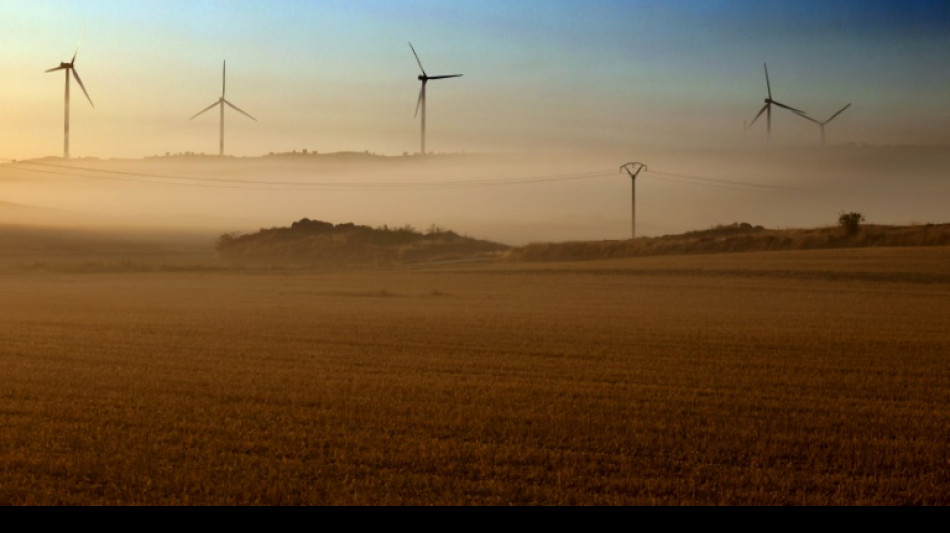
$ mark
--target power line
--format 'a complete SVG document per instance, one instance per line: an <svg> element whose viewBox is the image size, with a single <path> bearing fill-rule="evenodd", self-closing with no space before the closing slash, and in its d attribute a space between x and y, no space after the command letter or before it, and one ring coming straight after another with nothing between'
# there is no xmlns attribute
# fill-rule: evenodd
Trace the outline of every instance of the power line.
<svg viewBox="0 0 950 533"><path fill-rule="evenodd" d="M105 176L90 176L60 171L18 167L16 170L73 177L137 183L151 183L163 185L182 186L209 188L222 188L233 189L256 190L263 190L266 188L258 187L234 186L206 184L187 183L167 181L158 181L146 179L132 179L119 177ZM0 170L5 170L9 167L0 167Z"/></svg>
<svg viewBox="0 0 950 533"><path fill-rule="evenodd" d="M808 190L803 188L795 187L763 184L741 181L702 177L659 171L650 170L647 174L656 174L669 177L664 179L675 182L724 188L769 190L780 191L797 191Z"/></svg>
<svg viewBox="0 0 950 533"><path fill-rule="evenodd" d="M564 174L542 175L508 178L479 178L445 181L351 182L320 182L229 178L218 178L116 170L30 161L21 161L1 166L0 170L18 170L91 179L179 186L228 189L290 191L296 190L351 191L366 190L375 191L416 190L430 190L491 187L597 179L616 176L616 170L596 170ZM764 192L809 190L801 188L697 176L650 169L643 177L690 185L737 190L755 190Z"/></svg>
<svg viewBox="0 0 950 533"><path fill-rule="evenodd" d="M614 175L614 170L602 170L565 174L532 176L516 178L489 178L433 182L420 181L404 182L328 182L286 181L228 178L214 178L112 170L47 163L29 162L21 162L14 167L22 170L84 178L178 185L202 186L216 188L243 188L256 190L267 189L278 190L282 188L286 190L311 189L326 190L394 190L411 189L416 190L484 187L578 180L598 178ZM22 166L24 164L83 172L84 174L54 170L38 169ZM95 172L100 175L88 175ZM238 187L234 185L243 185L246 187Z"/></svg>

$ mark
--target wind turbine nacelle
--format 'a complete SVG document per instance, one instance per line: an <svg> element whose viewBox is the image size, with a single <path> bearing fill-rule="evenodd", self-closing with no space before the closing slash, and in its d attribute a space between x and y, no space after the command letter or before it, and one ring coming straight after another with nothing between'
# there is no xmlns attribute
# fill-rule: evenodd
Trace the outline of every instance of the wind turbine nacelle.
<svg viewBox="0 0 950 533"><path fill-rule="evenodd" d="M421 81L425 81L428 79L427 76L422 75L418 75L417 78L417 79Z"/></svg>

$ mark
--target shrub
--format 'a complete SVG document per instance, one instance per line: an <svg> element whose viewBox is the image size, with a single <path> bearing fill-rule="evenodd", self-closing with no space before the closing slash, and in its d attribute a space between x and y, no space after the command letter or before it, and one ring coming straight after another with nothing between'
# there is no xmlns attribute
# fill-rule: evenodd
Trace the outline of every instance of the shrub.
<svg viewBox="0 0 950 533"><path fill-rule="evenodd" d="M844 229L847 235L852 236L858 233L860 223L865 221L865 217L861 213L855 212L850 212L848 213L841 213L838 220L839 225Z"/></svg>

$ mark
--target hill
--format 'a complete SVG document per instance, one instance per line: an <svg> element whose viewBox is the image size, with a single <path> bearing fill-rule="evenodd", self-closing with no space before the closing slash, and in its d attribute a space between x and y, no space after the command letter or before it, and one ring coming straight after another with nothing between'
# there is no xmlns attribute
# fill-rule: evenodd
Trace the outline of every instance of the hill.
<svg viewBox="0 0 950 533"><path fill-rule="evenodd" d="M735 223L681 234L623 240L535 243L519 247L509 247L499 243L460 236L454 232L434 227L422 233L409 226L394 228L386 226L377 228L349 223L337 224L304 218L287 227L264 229L252 234L226 234L219 237L216 247L218 257L235 266L300 267L358 265L383 266L493 260L526 261L576 261L648 256L869 247L896 247L950 245L950 224L932 224L909 226L864 225L853 235L841 227L806 229L770 229L745 223Z"/></svg>
<svg viewBox="0 0 950 533"><path fill-rule="evenodd" d="M829 227L810 229L770 229L745 223L734 223L708 229L658 237L646 237L627 240L565 242L559 243L535 243L514 249L508 254L512 259L524 261L571 261L644 256L787 250L798 250L867 247L884 247L950 245L950 224L931 224L907 226L862 225L852 236L840 227Z"/></svg>
<svg viewBox="0 0 950 533"><path fill-rule="evenodd" d="M283 267L302 267L355 265L388 266L405 264L486 259L509 248L505 245L489 241L473 239L434 226L425 232L420 232L409 226L394 228L386 226L376 228L350 223L337 224L304 218L287 227L263 229L253 234L224 234L217 240L216 248L219 258L234 264L256 266Z"/></svg>

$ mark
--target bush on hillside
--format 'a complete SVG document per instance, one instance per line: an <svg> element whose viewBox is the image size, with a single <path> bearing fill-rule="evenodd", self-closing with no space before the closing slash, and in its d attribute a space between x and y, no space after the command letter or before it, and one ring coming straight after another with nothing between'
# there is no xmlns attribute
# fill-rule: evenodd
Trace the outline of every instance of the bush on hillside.
<svg viewBox="0 0 950 533"><path fill-rule="evenodd" d="M839 217L838 222L848 236L853 236L857 234L859 230L860 223L865 221L865 217L861 213L855 212L850 212L846 213L842 212Z"/></svg>

